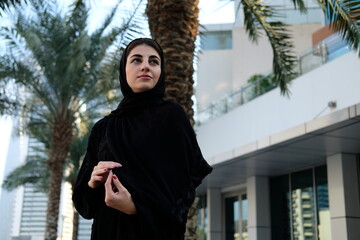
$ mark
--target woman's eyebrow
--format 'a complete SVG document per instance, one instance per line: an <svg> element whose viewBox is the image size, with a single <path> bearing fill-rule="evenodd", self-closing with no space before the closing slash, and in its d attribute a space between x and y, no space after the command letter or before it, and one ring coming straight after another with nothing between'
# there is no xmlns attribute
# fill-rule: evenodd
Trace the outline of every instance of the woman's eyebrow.
<svg viewBox="0 0 360 240"><path fill-rule="evenodd" d="M160 60L160 58L159 57L155 55L152 55L148 57L151 58L156 58Z"/></svg>
<svg viewBox="0 0 360 240"><path fill-rule="evenodd" d="M135 57L144 57L140 54L135 54L131 56L130 57L130 58Z"/></svg>
<svg viewBox="0 0 360 240"><path fill-rule="evenodd" d="M144 56L140 54L133 54L135 55L130 56L130 58L137 57L143 58L142 57ZM150 55L149 58L156 58L160 60L160 58L158 56L154 55Z"/></svg>

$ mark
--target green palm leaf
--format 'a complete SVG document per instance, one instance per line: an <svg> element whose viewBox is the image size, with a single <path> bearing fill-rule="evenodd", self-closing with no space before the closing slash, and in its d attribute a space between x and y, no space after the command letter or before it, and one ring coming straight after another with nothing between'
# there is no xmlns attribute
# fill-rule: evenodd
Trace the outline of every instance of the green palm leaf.
<svg viewBox="0 0 360 240"><path fill-rule="evenodd" d="M326 17L330 20L331 24L330 23L331 28L342 35L342 37L352 49L356 50L360 56L359 46L360 40L360 0L318 0L319 4L323 10Z"/></svg>
<svg viewBox="0 0 360 240"><path fill-rule="evenodd" d="M273 61L274 83L280 87L282 94L289 94L288 84L295 74L294 68L297 61L296 57L293 53L293 45L289 31L286 24L285 24L280 21L268 21L272 18L279 17L274 8L263 4L262 5L260 0L242 0L243 9L245 18L245 28L251 40L256 42L262 34L262 31L264 31L270 43L273 50Z"/></svg>
<svg viewBox="0 0 360 240"><path fill-rule="evenodd" d="M59 209L59 196L61 189L61 180L64 175L64 167L69 166L76 171L75 163L68 165L67 159L71 154L73 142L82 135L78 125L82 122L100 116L100 109L109 108L109 99L114 100L114 94L110 94L118 84L118 80L114 70L110 71L111 66L115 66L119 62L121 47L128 36L137 31L131 30L136 23L133 11L116 27L109 27L115 16L115 9L108 17L100 30L89 34L87 27L88 10L82 1L76 1L70 8L70 12L63 14L58 10L56 0L43 1L29 0L33 13L26 15L18 13L14 26L0 29L0 34L8 44L10 51L7 55L1 57L0 74L0 82L14 81L19 88L26 88L26 93L19 97L25 99L25 108L28 115L28 128L43 129L45 132L29 130L29 135L44 143L43 146L32 150L39 152L43 150L45 159L34 156L24 168L31 168L32 164L45 163L46 171L49 175L49 197L47 215L48 219L56 219L47 221L46 234L46 239L56 239L57 220ZM30 169L30 174L23 174L23 181L34 182L39 181ZM15 172L14 177L19 176L19 172ZM79 162L79 153L76 158Z"/></svg>

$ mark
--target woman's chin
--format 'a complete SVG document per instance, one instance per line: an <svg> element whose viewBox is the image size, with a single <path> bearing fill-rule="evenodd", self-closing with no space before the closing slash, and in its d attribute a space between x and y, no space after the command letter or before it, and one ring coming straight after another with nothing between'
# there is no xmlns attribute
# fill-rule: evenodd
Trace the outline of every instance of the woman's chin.
<svg viewBox="0 0 360 240"><path fill-rule="evenodd" d="M155 86L144 85L146 86L141 86L135 89L133 89L134 93L138 93L145 92L150 90Z"/></svg>

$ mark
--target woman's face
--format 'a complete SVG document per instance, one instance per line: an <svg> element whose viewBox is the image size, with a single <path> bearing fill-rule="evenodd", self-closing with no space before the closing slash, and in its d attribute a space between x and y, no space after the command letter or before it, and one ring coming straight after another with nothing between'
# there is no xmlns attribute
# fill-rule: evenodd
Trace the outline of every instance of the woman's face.
<svg viewBox="0 0 360 240"><path fill-rule="evenodd" d="M161 60L159 55L155 49L147 45L142 44L135 47L131 50L127 57L126 65L125 69L127 82L130 87L134 93L137 93L147 91L151 89L155 86L159 79L161 72Z"/></svg>

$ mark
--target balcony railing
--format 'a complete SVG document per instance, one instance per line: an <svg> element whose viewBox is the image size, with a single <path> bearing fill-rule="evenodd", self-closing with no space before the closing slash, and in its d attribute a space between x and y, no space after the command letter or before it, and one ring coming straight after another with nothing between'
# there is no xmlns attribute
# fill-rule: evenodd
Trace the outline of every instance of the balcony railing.
<svg viewBox="0 0 360 240"><path fill-rule="evenodd" d="M229 93L220 99L212 103L204 109L198 111L195 117L196 119L196 125L199 126L228 112L239 106L240 106L268 92L277 86L271 82L272 73L244 85L238 89ZM304 53L298 57L298 64L296 68L297 69L294 78L298 77L349 52L350 50L346 44L341 38L341 36L334 34Z"/></svg>

